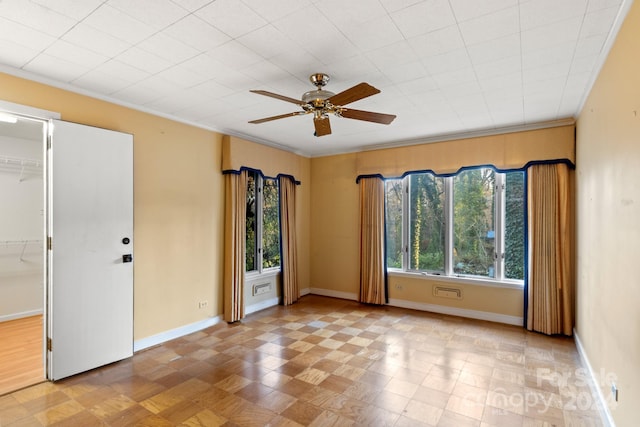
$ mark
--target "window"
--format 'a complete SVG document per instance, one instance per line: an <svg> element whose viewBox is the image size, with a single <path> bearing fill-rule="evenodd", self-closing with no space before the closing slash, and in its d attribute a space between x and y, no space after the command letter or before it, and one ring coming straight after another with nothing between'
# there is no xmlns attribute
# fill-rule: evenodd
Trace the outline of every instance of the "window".
<svg viewBox="0 0 640 427"><path fill-rule="evenodd" d="M403 213L403 188L401 180L387 180L385 183L385 215L387 267L396 268L402 268L403 256L402 211Z"/></svg>
<svg viewBox="0 0 640 427"><path fill-rule="evenodd" d="M491 169L484 168L464 171L453 177L453 272L460 275L467 275L495 277L494 259L496 254L495 235L496 224L495 219L495 172Z"/></svg>
<svg viewBox="0 0 640 427"><path fill-rule="evenodd" d="M442 177L429 173L411 174L402 179L393 179L385 181L386 197L386 239L387 267L410 271L417 271L449 276L485 278L500 281L509 280L522 281L524 277L525 214L524 209L524 173L519 171L499 173L490 168L468 169L450 177Z"/></svg>
<svg viewBox="0 0 640 427"><path fill-rule="evenodd" d="M246 254L245 271L250 272L261 272L267 269L280 267L280 235L279 212L279 192L277 179L265 178L255 171L250 171L248 175L246 219Z"/></svg>
<svg viewBox="0 0 640 427"><path fill-rule="evenodd" d="M445 220L444 179L427 173L409 175L408 191L409 197L409 257L408 264L410 270L422 270L434 272L444 272L445 263Z"/></svg>

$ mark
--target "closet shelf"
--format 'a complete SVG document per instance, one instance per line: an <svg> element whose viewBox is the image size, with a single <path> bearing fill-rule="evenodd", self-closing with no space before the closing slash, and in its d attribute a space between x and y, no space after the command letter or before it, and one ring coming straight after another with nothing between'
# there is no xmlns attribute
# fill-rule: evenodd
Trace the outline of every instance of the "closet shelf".
<svg viewBox="0 0 640 427"><path fill-rule="evenodd" d="M37 240L0 240L0 246L11 246L15 245L34 244L39 244L43 243L43 240L39 240L35 239Z"/></svg>
<svg viewBox="0 0 640 427"><path fill-rule="evenodd" d="M28 245L42 245L44 240L0 240L0 247L4 247L15 246L22 247L19 259L22 262L24 262L24 256L26 249Z"/></svg>
<svg viewBox="0 0 640 427"><path fill-rule="evenodd" d="M43 167L43 163L41 160L25 158L14 157L4 156L0 155L0 168L5 169L21 173L19 180L21 183L24 179L25 172L28 173L40 172Z"/></svg>

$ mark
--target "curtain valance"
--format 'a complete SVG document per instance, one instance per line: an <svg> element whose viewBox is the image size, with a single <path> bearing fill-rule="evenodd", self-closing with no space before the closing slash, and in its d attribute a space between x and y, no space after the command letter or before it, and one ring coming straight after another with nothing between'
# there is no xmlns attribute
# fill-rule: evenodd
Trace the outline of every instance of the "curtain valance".
<svg viewBox="0 0 640 427"><path fill-rule="evenodd" d="M550 160L530 161L520 168L506 169L499 168L494 165L486 165L488 164L462 167L456 171L451 173L438 173L431 169L427 169L406 171L399 176L386 177L381 174L360 175L356 179L356 183L359 183L361 179L370 178L388 179L391 178L402 178L408 175L422 173L430 173L436 176L445 177L454 176L466 170L482 168L490 168L498 172L524 171L533 166L549 164L564 164L570 169L575 169L574 163L568 159L554 159Z"/></svg>
<svg viewBox="0 0 640 427"><path fill-rule="evenodd" d="M269 176L264 174L262 170L243 166L238 170L222 170L223 175L231 174L234 175L238 175L245 171L252 172L256 172L264 178L281 180L279 179L288 179L297 185L299 185L302 183L300 181L296 180L294 176L287 174L278 174L274 176Z"/></svg>
<svg viewBox="0 0 640 427"><path fill-rule="evenodd" d="M251 170L258 171L262 176L272 178L278 178L282 176L290 176L299 184L299 179L303 174L303 162L309 160L290 152L248 141L232 136L224 136L222 143L222 161L221 170L225 173L239 173L243 170Z"/></svg>
<svg viewBox="0 0 640 427"><path fill-rule="evenodd" d="M448 141L361 152L356 154L356 177L370 177L397 178L412 172L428 171L440 175L451 175L470 167L489 166L499 171L524 169L534 163L545 162L559 163L564 162L572 166L575 162L575 125L558 127Z"/></svg>

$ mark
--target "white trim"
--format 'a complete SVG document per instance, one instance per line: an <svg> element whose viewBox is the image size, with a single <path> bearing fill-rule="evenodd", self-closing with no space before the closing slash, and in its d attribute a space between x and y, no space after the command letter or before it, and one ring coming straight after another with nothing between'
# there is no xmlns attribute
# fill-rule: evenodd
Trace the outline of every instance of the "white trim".
<svg viewBox="0 0 640 427"><path fill-rule="evenodd" d="M207 125L149 108L144 106L138 105L128 102L103 94L62 82L27 71L2 64L0 64L0 72L8 74L20 78L25 79L85 96L144 113L186 124L190 126L236 137L299 155L303 157L310 157L307 153L275 142L252 136L239 132ZM59 114L58 117L49 117L59 119Z"/></svg>
<svg viewBox="0 0 640 427"><path fill-rule="evenodd" d="M42 309L38 309L36 310L32 310L9 314L0 316L0 322L2 322L19 319L43 314L43 310Z"/></svg>
<svg viewBox="0 0 640 427"><path fill-rule="evenodd" d="M121 106L145 113L186 124L198 128L240 138L252 142L268 146L309 158L321 157L407 146L417 145L461 139L496 135L565 126L575 124L575 119L571 117L550 121L529 123L495 128L485 128L470 131L419 137L414 139L393 141L364 147L346 148L342 150L313 153L287 146L268 140L249 135L242 132L234 131L200 123L127 102L113 97L61 82L31 72L0 64L0 72L39 83ZM621 8L619 18L625 16L633 0L625 0L625 4ZM612 34L617 33L617 27L610 33L611 45L613 41ZM616 22L618 28L622 24L623 18ZM604 54L603 63L608 51L605 45ZM593 78L594 82L597 72ZM578 108L577 113L582 110Z"/></svg>
<svg viewBox="0 0 640 427"><path fill-rule="evenodd" d="M244 273L245 275L245 282L251 282L269 278L276 277L281 273L280 267L271 267L260 272L256 270Z"/></svg>
<svg viewBox="0 0 640 427"><path fill-rule="evenodd" d="M300 290L299 295L300 297L303 296L310 294L310 288L304 288Z"/></svg>
<svg viewBox="0 0 640 427"><path fill-rule="evenodd" d="M458 308L432 304L396 299L390 298L388 305L391 306L431 312L462 317L489 321L518 326L523 326L523 318L521 317L507 315L496 313Z"/></svg>
<svg viewBox="0 0 640 427"><path fill-rule="evenodd" d="M216 316L210 318L170 330L138 340L133 342L134 348L134 353L156 345L196 332L214 325L218 323L222 320L222 316Z"/></svg>
<svg viewBox="0 0 640 427"><path fill-rule="evenodd" d="M426 281L433 281L454 283L488 287L513 289L520 290L524 290L524 282L510 281L499 281L483 278L452 276L441 275L424 272L412 272L393 269L387 269L387 273L389 276L404 277L415 279L423 279Z"/></svg>
<svg viewBox="0 0 640 427"><path fill-rule="evenodd" d="M245 307L245 316L259 311L268 308L279 305L280 300L279 296L262 301L258 302Z"/></svg>
<svg viewBox="0 0 640 427"><path fill-rule="evenodd" d="M343 292L339 291L325 289L319 288L309 288L309 293L311 294L330 297L342 299L358 301L358 297L356 293Z"/></svg>
<svg viewBox="0 0 640 427"><path fill-rule="evenodd" d="M592 390L597 395L601 418L605 426L610 427L615 427L615 423L604 396L601 389L598 384L599 383L588 357L575 328L573 330L574 340L580 357L587 369L590 377L589 385Z"/></svg>
<svg viewBox="0 0 640 427"><path fill-rule="evenodd" d="M54 112L33 107L14 103L6 101L0 100L0 111L17 114L25 116L29 116L34 118L45 119L60 119L61 116L60 113Z"/></svg>

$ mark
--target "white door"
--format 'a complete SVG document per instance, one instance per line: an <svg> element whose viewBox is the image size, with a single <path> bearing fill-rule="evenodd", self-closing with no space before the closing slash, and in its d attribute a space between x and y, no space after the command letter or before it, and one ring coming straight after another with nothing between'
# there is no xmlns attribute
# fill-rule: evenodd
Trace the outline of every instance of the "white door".
<svg viewBox="0 0 640 427"><path fill-rule="evenodd" d="M48 379L56 380L132 356L133 352L133 218L133 135L55 120L52 121L51 147L48 151L48 211L49 215L48 234L51 238L51 248L48 252Z"/></svg>

